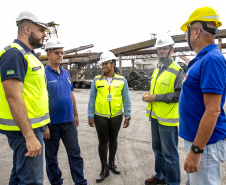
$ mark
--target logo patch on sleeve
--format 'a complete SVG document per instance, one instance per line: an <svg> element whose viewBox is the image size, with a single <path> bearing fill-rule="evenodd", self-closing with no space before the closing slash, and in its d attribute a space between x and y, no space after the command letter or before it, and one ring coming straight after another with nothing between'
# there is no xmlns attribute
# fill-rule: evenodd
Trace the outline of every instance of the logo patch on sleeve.
<svg viewBox="0 0 226 185"><path fill-rule="evenodd" d="M10 75L14 74L14 70L7 70L6 75Z"/></svg>
<svg viewBox="0 0 226 185"><path fill-rule="evenodd" d="M67 77L68 82L71 84L71 81L69 77Z"/></svg>

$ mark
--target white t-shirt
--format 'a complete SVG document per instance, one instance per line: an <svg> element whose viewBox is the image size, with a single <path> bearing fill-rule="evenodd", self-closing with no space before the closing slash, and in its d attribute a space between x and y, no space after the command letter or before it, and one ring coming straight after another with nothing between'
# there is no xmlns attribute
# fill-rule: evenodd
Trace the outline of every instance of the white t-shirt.
<svg viewBox="0 0 226 185"><path fill-rule="evenodd" d="M107 80L110 87L113 77L106 77Z"/></svg>

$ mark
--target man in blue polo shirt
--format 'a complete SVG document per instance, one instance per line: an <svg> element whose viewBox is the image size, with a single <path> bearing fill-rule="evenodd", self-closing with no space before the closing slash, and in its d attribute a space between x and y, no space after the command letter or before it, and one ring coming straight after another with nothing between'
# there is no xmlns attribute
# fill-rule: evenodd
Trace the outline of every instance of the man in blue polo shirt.
<svg viewBox="0 0 226 185"><path fill-rule="evenodd" d="M46 165L47 175L51 184L52 185L59 185L63 184L63 180L61 171L58 165L57 157L60 141L61 138L67 151L71 172L71 175L75 184L76 185L86 185L87 183L86 179L84 179L83 168L83 160L80 155L80 148L78 142L77 132L77 128L79 125L78 113L77 111L75 98L73 92L73 86L71 78L68 72L60 67L64 55L63 48L64 47L58 40L54 39L49 39L46 44L46 49L49 60L48 64L45 69L46 73L47 83L47 89L49 93L49 100L50 124L48 125L44 134L45 149Z"/></svg>
<svg viewBox="0 0 226 185"><path fill-rule="evenodd" d="M186 156L184 165L184 169L187 173L186 185L201 185L205 184L212 185L221 185L221 163L226 160L226 119L223 107L225 102L226 88L226 62L224 57L215 43L215 36L218 32L217 27L221 26L218 13L212 7L203 7L194 11L186 22L182 25L181 30L187 33L186 38L190 48L194 50L198 55L189 63L183 83L182 89L179 101L179 136L183 138Z"/></svg>

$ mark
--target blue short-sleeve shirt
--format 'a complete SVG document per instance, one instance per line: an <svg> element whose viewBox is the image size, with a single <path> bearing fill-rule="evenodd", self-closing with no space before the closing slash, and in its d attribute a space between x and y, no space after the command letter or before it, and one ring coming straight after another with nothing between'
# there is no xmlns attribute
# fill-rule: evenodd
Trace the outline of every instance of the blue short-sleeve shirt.
<svg viewBox="0 0 226 185"><path fill-rule="evenodd" d="M73 84L69 73L65 70L60 67L60 76L59 74L56 70L52 69L48 64L45 68L46 75L47 81L47 88L49 96L49 109L51 124L56 124L69 122L74 121L73 103L72 100L71 91L73 91Z"/></svg>
<svg viewBox="0 0 226 185"><path fill-rule="evenodd" d="M212 144L217 142L217 141L225 139L226 135L226 120L225 113L223 107L225 100L226 90L226 62L225 58L222 54L218 48L217 44L211 44L201 50L195 58L189 62L188 68L186 74L184 78L181 92L179 102L179 136L189 141L193 142L196 136L201 119L205 111L205 107L203 99L203 93L214 93L222 95L221 104L221 112L217 120L216 126L210 139L207 144Z"/></svg>

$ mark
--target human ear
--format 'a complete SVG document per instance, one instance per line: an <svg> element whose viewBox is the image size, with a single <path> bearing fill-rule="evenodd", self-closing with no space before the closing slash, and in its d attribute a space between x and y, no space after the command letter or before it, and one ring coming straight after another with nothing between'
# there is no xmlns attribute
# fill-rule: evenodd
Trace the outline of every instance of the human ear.
<svg viewBox="0 0 226 185"><path fill-rule="evenodd" d="M29 35L30 35L31 31L31 27L28 25L24 25L24 32Z"/></svg>

